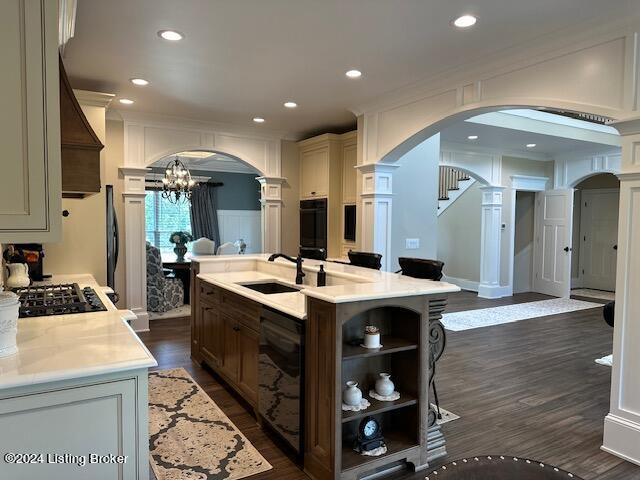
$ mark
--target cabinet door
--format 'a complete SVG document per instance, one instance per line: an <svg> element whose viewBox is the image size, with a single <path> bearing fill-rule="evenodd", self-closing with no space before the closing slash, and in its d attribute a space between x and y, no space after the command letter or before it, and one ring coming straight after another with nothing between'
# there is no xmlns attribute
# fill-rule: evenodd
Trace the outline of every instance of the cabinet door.
<svg viewBox="0 0 640 480"><path fill-rule="evenodd" d="M2 171L0 178L0 242L33 242L60 241L61 212L60 120L59 115L59 84L57 38L58 29L57 2L30 0L5 0L0 5L0 59L4 67L0 71L0 144L3 150Z"/></svg>
<svg viewBox="0 0 640 480"><path fill-rule="evenodd" d="M329 173L329 147L321 147L323 148L302 152L301 155L301 168L300 172L301 192L301 197L306 198L320 197L327 196L328 191Z"/></svg>
<svg viewBox="0 0 640 480"><path fill-rule="evenodd" d="M240 388L246 395L249 402L257 405L258 374L259 334L254 330L241 325L238 338L240 357L238 384Z"/></svg>
<svg viewBox="0 0 640 480"><path fill-rule="evenodd" d="M223 329L223 360L221 370L228 378L234 382L237 382L238 376L239 359L238 338L238 332L240 328L237 321L234 318L223 313L220 313Z"/></svg>
<svg viewBox="0 0 640 480"><path fill-rule="evenodd" d="M357 163L357 144L353 143L343 147L343 163L342 186L342 203L355 203L356 201L357 173L355 168Z"/></svg>
<svg viewBox="0 0 640 480"><path fill-rule="evenodd" d="M205 302L201 302L199 307L202 320L201 341L201 352L203 357L211 366L215 367L221 364L223 352L223 323L216 307Z"/></svg>

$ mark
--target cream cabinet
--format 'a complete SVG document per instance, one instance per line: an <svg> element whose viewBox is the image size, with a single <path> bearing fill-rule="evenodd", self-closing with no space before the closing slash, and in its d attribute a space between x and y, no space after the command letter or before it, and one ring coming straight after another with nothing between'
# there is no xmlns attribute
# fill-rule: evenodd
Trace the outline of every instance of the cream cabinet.
<svg viewBox="0 0 640 480"><path fill-rule="evenodd" d="M315 146L307 150L301 150L300 159L301 198L306 199L327 197L329 191L330 147L328 143Z"/></svg>
<svg viewBox="0 0 640 480"><path fill-rule="evenodd" d="M2 173L0 177L0 242L39 242L59 240L61 227L61 187L58 46L58 28L57 1L39 0L4 0L0 5L0 57L3 67L0 71L0 144L3 148Z"/></svg>
<svg viewBox="0 0 640 480"><path fill-rule="evenodd" d="M357 161L357 139L356 132L350 132L343 135L342 172L342 204L355 204L357 201L357 173L356 169Z"/></svg>

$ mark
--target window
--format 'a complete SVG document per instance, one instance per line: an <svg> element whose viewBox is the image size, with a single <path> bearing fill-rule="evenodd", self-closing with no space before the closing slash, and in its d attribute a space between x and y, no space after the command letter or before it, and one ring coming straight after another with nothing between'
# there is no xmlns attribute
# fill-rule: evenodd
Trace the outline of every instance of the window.
<svg viewBox="0 0 640 480"><path fill-rule="evenodd" d="M161 250L161 252L172 252L174 245L168 240L172 232L179 231L185 231L191 233L190 212L190 206L189 202L176 205L163 198L160 191L146 190L145 206L146 240Z"/></svg>

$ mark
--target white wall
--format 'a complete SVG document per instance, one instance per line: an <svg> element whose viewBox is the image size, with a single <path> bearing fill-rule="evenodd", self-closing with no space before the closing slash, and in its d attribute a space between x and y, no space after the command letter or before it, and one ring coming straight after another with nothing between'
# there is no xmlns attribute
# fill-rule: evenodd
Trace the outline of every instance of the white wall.
<svg viewBox="0 0 640 480"><path fill-rule="evenodd" d="M393 174L393 189L392 224L390 258L391 272L400 269L397 260L399 256L404 256L436 259L438 252L437 248L438 238L437 228L438 224L437 211L438 183L438 175L440 151L440 135L437 134L417 146L402 157L396 164L401 166ZM419 238L420 245L418 249L405 249L405 242L407 238Z"/></svg>
<svg viewBox="0 0 640 480"><path fill-rule="evenodd" d="M480 279L480 245L482 192L480 183L476 182L468 189L438 217L437 228L438 232L437 251L437 259L445 263L443 272L448 279L460 279L478 283ZM467 285L465 288L478 288Z"/></svg>
<svg viewBox="0 0 640 480"><path fill-rule="evenodd" d="M528 292L532 290L533 253L534 237L534 226L535 192L517 192L516 196L515 215L514 265L513 288L514 293Z"/></svg>

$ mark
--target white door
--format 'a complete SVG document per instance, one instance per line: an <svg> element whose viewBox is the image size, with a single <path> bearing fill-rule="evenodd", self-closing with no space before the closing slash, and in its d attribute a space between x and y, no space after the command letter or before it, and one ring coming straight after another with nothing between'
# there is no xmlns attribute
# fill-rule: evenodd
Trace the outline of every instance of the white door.
<svg viewBox="0 0 640 480"><path fill-rule="evenodd" d="M615 291L617 251L618 212L619 206L619 189L595 189L582 191L581 220L581 231L580 266L583 279L582 286L586 288Z"/></svg>
<svg viewBox="0 0 640 480"><path fill-rule="evenodd" d="M561 189L536 193L536 214L537 218L535 232L534 269L534 291L541 293L561 297L569 296L570 291L571 245L571 231L572 223L571 219L573 204L573 189Z"/></svg>

